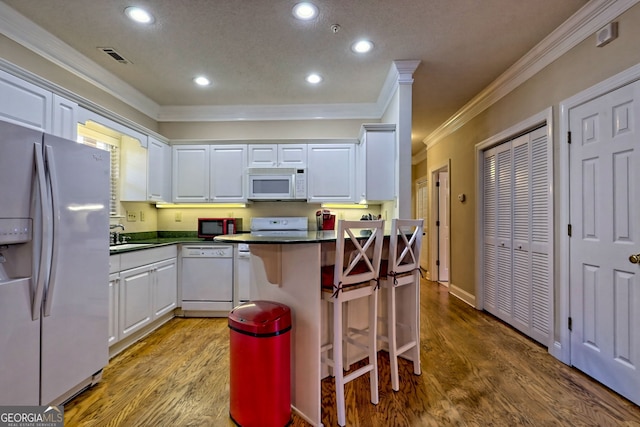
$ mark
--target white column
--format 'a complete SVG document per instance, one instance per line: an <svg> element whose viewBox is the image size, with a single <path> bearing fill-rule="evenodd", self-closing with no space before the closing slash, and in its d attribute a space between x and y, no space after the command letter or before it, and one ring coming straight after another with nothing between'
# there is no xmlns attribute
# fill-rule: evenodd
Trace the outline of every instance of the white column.
<svg viewBox="0 0 640 427"><path fill-rule="evenodd" d="M412 95L413 73L420 64L420 60L404 60L393 62L398 74L397 78L398 86L398 103L397 150L398 167L397 192L397 218L413 218L411 206L412 188L412 143L411 139L412 119Z"/></svg>

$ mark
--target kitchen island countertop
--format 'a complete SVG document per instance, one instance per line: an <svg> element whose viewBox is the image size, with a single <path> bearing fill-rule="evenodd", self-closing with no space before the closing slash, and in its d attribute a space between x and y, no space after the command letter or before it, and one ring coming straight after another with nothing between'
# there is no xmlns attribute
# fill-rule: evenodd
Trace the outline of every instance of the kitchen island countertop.
<svg viewBox="0 0 640 427"><path fill-rule="evenodd" d="M332 230L330 231L310 231L298 234L266 235L257 235L249 233L216 236L213 242L230 243L265 244L293 244L316 243L336 241L336 232Z"/></svg>

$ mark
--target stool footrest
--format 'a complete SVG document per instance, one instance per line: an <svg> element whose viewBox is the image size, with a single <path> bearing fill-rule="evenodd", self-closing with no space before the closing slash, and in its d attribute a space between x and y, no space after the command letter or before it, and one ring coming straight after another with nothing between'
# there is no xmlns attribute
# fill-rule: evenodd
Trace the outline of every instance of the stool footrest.
<svg viewBox="0 0 640 427"><path fill-rule="evenodd" d="M344 376L344 382L345 384L373 370L373 365L369 364L362 367Z"/></svg>
<svg viewBox="0 0 640 427"><path fill-rule="evenodd" d="M417 345L416 341L412 341L402 346L397 349L397 353L398 355L402 354L408 350L413 348Z"/></svg>

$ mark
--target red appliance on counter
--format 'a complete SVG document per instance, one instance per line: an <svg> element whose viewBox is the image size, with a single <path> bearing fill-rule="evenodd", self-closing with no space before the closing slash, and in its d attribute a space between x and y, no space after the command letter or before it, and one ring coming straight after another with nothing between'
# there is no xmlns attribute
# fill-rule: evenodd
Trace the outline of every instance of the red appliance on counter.
<svg viewBox="0 0 640 427"><path fill-rule="evenodd" d="M334 230L335 226L335 215L328 210L318 210L316 213L317 226L317 230Z"/></svg>
<svg viewBox="0 0 640 427"><path fill-rule="evenodd" d="M212 240L216 236L227 234L235 234L241 224L241 219L237 218L198 218L198 224L197 233L198 237L207 240Z"/></svg>

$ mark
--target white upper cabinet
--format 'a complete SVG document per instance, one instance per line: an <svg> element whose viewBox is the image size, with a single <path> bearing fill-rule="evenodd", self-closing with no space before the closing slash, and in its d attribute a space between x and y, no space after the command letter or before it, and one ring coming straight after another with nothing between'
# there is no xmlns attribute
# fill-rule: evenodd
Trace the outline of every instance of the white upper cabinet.
<svg viewBox="0 0 640 427"><path fill-rule="evenodd" d="M0 119L34 129L43 131L49 133L52 131L52 110L53 106L52 101L53 95L51 92L34 85L5 72L0 71Z"/></svg>
<svg viewBox="0 0 640 427"><path fill-rule="evenodd" d="M266 168L277 167L278 160L277 157L278 155L277 150L278 144L248 144L248 166L254 168Z"/></svg>
<svg viewBox="0 0 640 427"><path fill-rule="evenodd" d="M147 149L143 146L141 141L127 135L122 135L120 142L120 201L147 201Z"/></svg>
<svg viewBox="0 0 640 427"><path fill-rule="evenodd" d="M248 167L255 168L269 168L273 167L294 168L304 168L307 164L307 144L248 144Z"/></svg>
<svg viewBox="0 0 640 427"><path fill-rule="evenodd" d="M0 71L0 120L10 122L72 140L76 140L77 132L77 117L78 105L58 95L3 71Z"/></svg>
<svg viewBox="0 0 640 427"><path fill-rule="evenodd" d="M173 202L178 203L182 202L191 203L205 203L209 201L209 169L210 165L209 154L209 145L179 145L173 146L172 157L173 168L172 179L172 194Z"/></svg>
<svg viewBox="0 0 640 427"><path fill-rule="evenodd" d="M246 202L245 170L247 165L247 144L233 144L231 145L178 145L173 147L173 203Z"/></svg>
<svg viewBox="0 0 640 427"><path fill-rule="evenodd" d="M247 166L247 144L235 144L233 145L212 145L210 148L210 182L209 186L210 192L210 201L215 202L246 202L246 175L245 170Z"/></svg>
<svg viewBox="0 0 640 427"><path fill-rule="evenodd" d="M278 167L303 168L307 166L307 144L278 144Z"/></svg>
<svg viewBox="0 0 640 427"><path fill-rule="evenodd" d="M53 116L52 125L52 134L58 136L71 140L76 141L77 137L78 111L78 107L77 103L70 101L63 97L53 93L52 101L53 105L52 112Z"/></svg>
<svg viewBox="0 0 640 427"><path fill-rule="evenodd" d="M358 201L365 201L369 202L394 200L396 193L396 174L397 166L396 149L395 124L364 124L361 130L360 142L357 148L357 195Z"/></svg>
<svg viewBox="0 0 640 427"><path fill-rule="evenodd" d="M148 153L147 193L147 199L150 201L162 201L166 202L171 201L171 157L172 151L170 146L152 137L148 137Z"/></svg>
<svg viewBox="0 0 640 427"><path fill-rule="evenodd" d="M308 144L308 201L313 203L330 202L356 202L355 183L355 144L348 143L332 144Z"/></svg>

